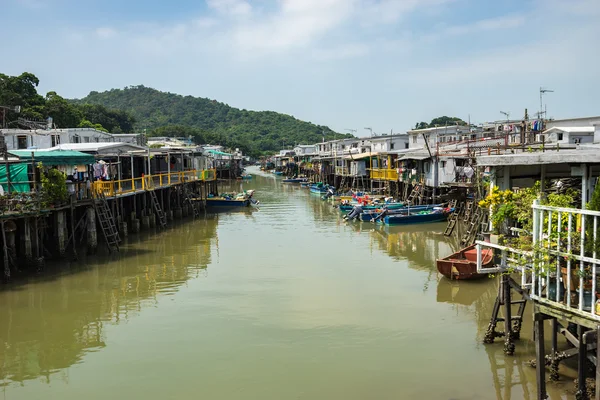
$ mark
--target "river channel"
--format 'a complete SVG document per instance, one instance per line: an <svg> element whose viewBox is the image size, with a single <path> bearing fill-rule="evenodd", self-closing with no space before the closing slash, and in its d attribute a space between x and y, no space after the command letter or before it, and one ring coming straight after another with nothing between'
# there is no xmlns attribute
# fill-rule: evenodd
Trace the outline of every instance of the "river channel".
<svg viewBox="0 0 600 400"><path fill-rule="evenodd" d="M213 215L179 224L164 231L128 238L118 256L101 255L74 263L65 262L59 270L0 288L0 399L207 399L224 400L317 399L340 400L377 399L535 399L535 370L525 363L534 357L531 317L528 313L514 357L504 356L501 338L493 345L481 344L497 291L497 279L458 283L450 282L436 272L435 259L449 254L457 248L455 239L443 237L444 224L387 228L367 223L345 223L331 204L299 187L283 185L280 178L252 169L253 181L233 184L231 190L255 189L260 209ZM550 399L574 398L572 381L563 377L562 383L549 385ZM572 377L573 372L565 368L560 372Z"/></svg>

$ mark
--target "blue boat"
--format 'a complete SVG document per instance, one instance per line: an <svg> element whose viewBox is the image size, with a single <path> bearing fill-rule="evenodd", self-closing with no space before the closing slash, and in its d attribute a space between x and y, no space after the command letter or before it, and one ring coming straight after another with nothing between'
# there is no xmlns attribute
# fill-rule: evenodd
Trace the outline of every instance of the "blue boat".
<svg viewBox="0 0 600 400"><path fill-rule="evenodd" d="M445 209L428 211L414 212L416 213L410 212L404 214L392 215L385 216L382 221L387 225L403 225L414 224L429 223L442 222L446 221L448 217L452 212Z"/></svg>
<svg viewBox="0 0 600 400"><path fill-rule="evenodd" d="M244 207L248 207L251 203L250 199L236 200L238 199L230 199L219 197L215 197L213 198L206 198L206 204L207 208L227 208Z"/></svg>
<svg viewBox="0 0 600 400"><path fill-rule="evenodd" d="M311 183L307 181L303 182L301 182L301 187L307 188L308 187L312 184Z"/></svg>
<svg viewBox="0 0 600 400"><path fill-rule="evenodd" d="M284 183L291 183L293 184L306 182L308 180L305 178L288 178L281 181Z"/></svg>
<svg viewBox="0 0 600 400"><path fill-rule="evenodd" d="M252 204L258 205L260 202L253 199L254 190L249 190L244 192L237 195L223 194L219 196L208 197L206 200L206 204L207 208L219 209L236 208L248 207Z"/></svg>
<svg viewBox="0 0 600 400"><path fill-rule="evenodd" d="M431 211L435 208L440 208L442 205L423 205L421 206L413 206L409 208L405 207L397 209L389 209L385 216L405 215L408 213L413 213L425 211ZM367 210L359 215L359 219L364 222L368 222L374 219L381 214L381 209L377 210Z"/></svg>
<svg viewBox="0 0 600 400"><path fill-rule="evenodd" d="M282 176L283 174L283 172L281 171L274 171L274 174L278 176Z"/></svg>
<svg viewBox="0 0 600 400"><path fill-rule="evenodd" d="M435 207L442 207L444 204L424 205L408 206L404 204L400 203L386 203L388 204L362 206L363 211L366 212L380 210L384 207L386 207L391 211L404 210L402 211L411 210L418 210L420 211L428 209L432 209ZM357 204L350 204L346 205L340 205L338 210L345 212L351 211Z"/></svg>

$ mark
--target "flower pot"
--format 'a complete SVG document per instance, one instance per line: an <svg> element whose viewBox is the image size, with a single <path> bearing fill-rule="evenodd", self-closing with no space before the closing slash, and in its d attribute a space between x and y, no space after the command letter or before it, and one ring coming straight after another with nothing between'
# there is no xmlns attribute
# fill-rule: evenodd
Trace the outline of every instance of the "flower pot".
<svg viewBox="0 0 600 400"><path fill-rule="evenodd" d="M559 283L558 298L557 297L556 282L555 280L551 280L549 285L548 288L547 296L549 300L554 301L560 302L564 299L565 291L565 290L564 286L562 282Z"/></svg>
<svg viewBox="0 0 600 400"><path fill-rule="evenodd" d="M586 311L591 311L592 303L593 299L592 292L591 290L585 290L584 288L583 295L583 310ZM579 291L577 289L577 294L576 298L577 303L575 304L578 304L579 295Z"/></svg>

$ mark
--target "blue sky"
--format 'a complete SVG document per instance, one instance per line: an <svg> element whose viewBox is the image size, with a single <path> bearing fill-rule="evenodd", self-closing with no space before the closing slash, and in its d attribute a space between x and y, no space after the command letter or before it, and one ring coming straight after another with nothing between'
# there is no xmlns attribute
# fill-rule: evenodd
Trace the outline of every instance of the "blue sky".
<svg viewBox="0 0 600 400"><path fill-rule="evenodd" d="M549 116L557 118L600 115L599 43L600 0L194 0L0 0L3 44L0 72L15 75L27 70L41 78L40 93L54 90L66 97L83 97L89 92L141 84L166 91L215 99L240 108L283 112L344 132L346 128L357 129L359 135L366 135L365 127L372 127L376 133L406 131L417 122L445 114L479 122L501 119L500 109L519 119L527 107L532 114L539 110L539 86L555 90L545 96Z"/></svg>

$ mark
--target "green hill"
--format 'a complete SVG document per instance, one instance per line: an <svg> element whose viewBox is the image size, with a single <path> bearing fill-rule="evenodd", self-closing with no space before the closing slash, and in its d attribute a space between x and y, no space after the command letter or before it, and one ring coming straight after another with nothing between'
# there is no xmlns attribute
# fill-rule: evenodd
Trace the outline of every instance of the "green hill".
<svg viewBox="0 0 600 400"><path fill-rule="evenodd" d="M270 111L255 111L241 110L215 100L185 96L160 91L142 86L134 86L123 89L114 89L103 92L92 92L83 99L74 100L75 103L101 105L109 109L123 110L135 118L137 129L147 129L148 135L159 136L192 136L197 143L212 143L241 148L246 153L256 155L263 153L278 151L284 145L288 147L298 144L309 144L323 141L323 134L327 140L349 135L337 134L327 127L299 120L291 116Z"/></svg>

